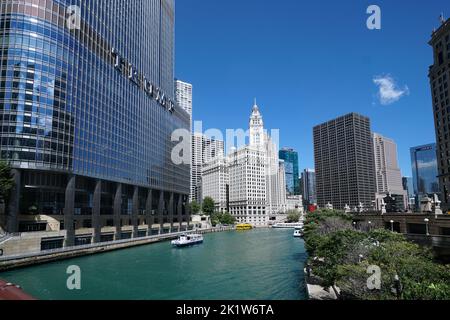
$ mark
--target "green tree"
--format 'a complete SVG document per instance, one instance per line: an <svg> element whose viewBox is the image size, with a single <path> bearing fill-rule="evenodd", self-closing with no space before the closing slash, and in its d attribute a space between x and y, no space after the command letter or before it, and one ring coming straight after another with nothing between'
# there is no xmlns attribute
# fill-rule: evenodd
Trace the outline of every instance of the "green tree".
<svg viewBox="0 0 450 320"><path fill-rule="evenodd" d="M214 214L215 208L215 203L213 199L209 197L205 197L203 201L202 208L203 214L208 215L206 216L211 216Z"/></svg>
<svg viewBox="0 0 450 320"><path fill-rule="evenodd" d="M197 215L201 211L201 207L199 203L198 205L198 202L194 200L194 201L191 202L190 207L192 214Z"/></svg>
<svg viewBox="0 0 450 320"><path fill-rule="evenodd" d="M393 236L373 246L365 260L360 264L346 264L338 267L337 284L345 296L354 299L377 300L406 299L405 300L450 300L450 270L449 266L440 265L432 261L433 257L430 251L400 238L395 233ZM379 267L381 271L381 290L368 290L366 284L368 276L367 269L369 265L375 265ZM402 289L399 296L394 290L396 277L398 277ZM373 240L372 235L368 235L371 240ZM378 234L386 231L379 230Z"/></svg>
<svg viewBox="0 0 450 320"><path fill-rule="evenodd" d="M345 264L350 260L354 260L353 255L349 256L352 253L359 252L360 248L360 243L364 240L365 236L363 233L351 230L344 230L322 237L318 243L318 246L315 250L315 254L320 259L313 263L316 267L314 271L323 280L325 287L330 287L334 285L338 279L338 266ZM359 255L357 254L357 259Z"/></svg>
<svg viewBox="0 0 450 320"><path fill-rule="evenodd" d="M221 224L228 225L232 225L236 223L236 219L230 213L226 212L222 214L220 220Z"/></svg>
<svg viewBox="0 0 450 320"><path fill-rule="evenodd" d="M213 226L215 226L219 224L226 225L232 225L236 223L236 219L231 215L227 212L223 213L219 212L216 212L211 215L211 222Z"/></svg>
<svg viewBox="0 0 450 320"><path fill-rule="evenodd" d="M309 264L314 275L320 278L324 287L340 288L340 298L344 299L383 300L401 299L414 300L450 300L450 267L435 263L430 249L423 248L416 244L407 241L403 235L382 229L378 229L370 231L357 231L353 229L351 216L340 211L322 210L307 215L305 223L305 238L307 250L310 255ZM370 290L367 284L370 276L368 272L369 266L376 266L380 269L381 283L381 289Z"/></svg>
<svg viewBox="0 0 450 320"><path fill-rule="evenodd" d="M214 227L221 223L221 221L220 223L221 213L217 212L216 212L211 215L211 223L213 227Z"/></svg>
<svg viewBox="0 0 450 320"><path fill-rule="evenodd" d="M287 222L290 223L296 223L300 221L300 218L301 216L298 210L289 210L287 214Z"/></svg>

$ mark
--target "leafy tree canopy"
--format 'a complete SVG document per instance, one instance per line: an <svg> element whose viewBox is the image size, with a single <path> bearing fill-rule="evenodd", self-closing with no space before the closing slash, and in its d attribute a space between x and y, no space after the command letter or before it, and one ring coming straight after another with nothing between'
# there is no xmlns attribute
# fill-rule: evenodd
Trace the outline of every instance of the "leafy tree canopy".
<svg viewBox="0 0 450 320"><path fill-rule="evenodd" d="M309 263L312 269L313 274L319 277L325 287L339 287L341 291L341 298L352 299L376 300L397 299L420 300L450 300L450 266L446 266L435 263L431 251L416 244L407 241L403 235L382 229L378 229L367 232L353 229L351 216L339 211L323 210L308 214L305 225L305 239L307 249L311 257ZM367 284L370 276L368 272L369 266L376 266L380 269L381 289L372 291Z"/></svg>
<svg viewBox="0 0 450 320"><path fill-rule="evenodd" d="M296 223L300 221L301 216L299 211L297 210L291 210L287 212L287 222L290 223Z"/></svg>
<svg viewBox="0 0 450 320"><path fill-rule="evenodd" d="M203 199L202 210L204 214L210 216L214 213L215 209L215 203L213 199L209 197L207 197Z"/></svg>
<svg viewBox="0 0 450 320"><path fill-rule="evenodd" d="M198 205L198 202L194 201L192 201L190 205L190 207L192 214L196 215L201 211L201 207L199 203Z"/></svg>

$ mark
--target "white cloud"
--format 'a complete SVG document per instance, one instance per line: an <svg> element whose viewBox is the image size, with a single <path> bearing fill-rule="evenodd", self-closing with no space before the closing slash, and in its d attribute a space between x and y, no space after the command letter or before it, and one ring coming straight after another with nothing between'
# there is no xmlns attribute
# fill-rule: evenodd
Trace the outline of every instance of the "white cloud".
<svg viewBox="0 0 450 320"><path fill-rule="evenodd" d="M382 105L389 105L398 101L404 96L409 95L410 92L408 87L404 86L403 88L399 88L394 79L389 75L379 76L374 77L373 81L379 88L378 97Z"/></svg>

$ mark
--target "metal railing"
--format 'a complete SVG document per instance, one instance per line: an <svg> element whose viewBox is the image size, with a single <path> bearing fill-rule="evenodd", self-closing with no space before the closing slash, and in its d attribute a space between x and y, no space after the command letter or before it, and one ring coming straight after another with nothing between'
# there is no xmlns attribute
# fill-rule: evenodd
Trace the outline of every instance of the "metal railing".
<svg viewBox="0 0 450 320"><path fill-rule="evenodd" d="M47 250L37 252L33 252L29 253L5 256L0 256L0 262L4 262L29 258L42 257L50 255L57 254L67 253L100 248L107 248L107 247L139 242L144 242L154 240L163 241L173 239L179 236L184 234L199 233L206 233L218 231L229 231L234 229L231 227L218 227L220 228L215 228L192 230L182 231L174 233L161 234L144 237L138 237L130 239L119 240L76 246Z"/></svg>

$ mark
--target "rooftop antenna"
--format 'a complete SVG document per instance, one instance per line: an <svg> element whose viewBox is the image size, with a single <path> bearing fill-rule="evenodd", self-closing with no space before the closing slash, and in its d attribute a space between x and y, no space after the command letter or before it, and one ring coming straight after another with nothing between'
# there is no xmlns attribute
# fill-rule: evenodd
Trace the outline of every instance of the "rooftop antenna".
<svg viewBox="0 0 450 320"><path fill-rule="evenodd" d="M254 101L254 105L257 105L257 98L255 96Z"/></svg>

